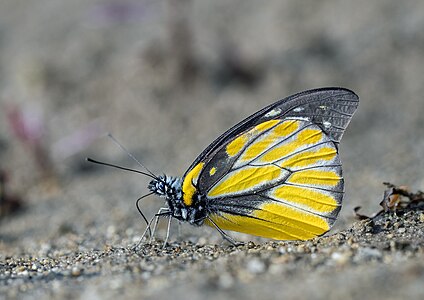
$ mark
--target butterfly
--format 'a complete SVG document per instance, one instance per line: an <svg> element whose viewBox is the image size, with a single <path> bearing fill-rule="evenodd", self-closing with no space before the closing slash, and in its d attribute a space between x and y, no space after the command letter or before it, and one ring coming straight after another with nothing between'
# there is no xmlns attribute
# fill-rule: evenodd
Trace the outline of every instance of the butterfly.
<svg viewBox="0 0 424 300"><path fill-rule="evenodd" d="M344 180L342 174L342 165L338 152L338 146L343 134L359 104L359 98L353 91L343 88L320 88L299 93L278 101L262 109L234 126L218 137L195 159L182 178L165 175L157 176L150 172L145 174L153 178L147 187L151 192L165 199L166 205L154 216L158 218L164 216L197 226L207 225L216 228L224 238L234 244L237 244L225 231L234 231L277 240L306 240L325 234L333 225L341 208L344 191Z"/></svg>

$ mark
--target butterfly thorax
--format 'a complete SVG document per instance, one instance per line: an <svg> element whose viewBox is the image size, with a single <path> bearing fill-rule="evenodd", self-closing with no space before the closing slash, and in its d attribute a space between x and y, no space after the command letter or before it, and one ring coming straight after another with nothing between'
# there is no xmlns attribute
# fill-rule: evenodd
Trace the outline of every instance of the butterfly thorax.
<svg viewBox="0 0 424 300"><path fill-rule="evenodd" d="M193 225L201 226L208 214L205 198L198 195L194 195L197 201L195 201L189 206L184 203L183 199L182 182L182 178L163 175L150 182L148 186L149 190L166 200L169 211L169 215L181 221L188 222Z"/></svg>

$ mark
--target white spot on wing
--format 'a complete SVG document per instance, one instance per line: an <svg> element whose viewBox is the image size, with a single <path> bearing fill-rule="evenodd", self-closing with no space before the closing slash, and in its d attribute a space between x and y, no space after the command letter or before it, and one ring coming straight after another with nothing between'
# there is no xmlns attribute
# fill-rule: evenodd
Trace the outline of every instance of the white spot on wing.
<svg viewBox="0 0 424 300"><path fill-rule="evenodd" d="M301 112L306 108L302 107L296 107L296 108L292 110L295 112Z"/></svg>
<svg viewBox="0 0 424 300"><path fill-rule="evenodd" d="M266 116L264 117L272 117L277 115L280 114L281 110L280 108L275 108L277 109L273 109L264 115Z"/></svg>
<svg viewBox="0 0 424 300"><path fill-rule="evenodd" d="M326 129L330 128L332 125L331 123L327 121L323 121L323 124Z"/></svg>

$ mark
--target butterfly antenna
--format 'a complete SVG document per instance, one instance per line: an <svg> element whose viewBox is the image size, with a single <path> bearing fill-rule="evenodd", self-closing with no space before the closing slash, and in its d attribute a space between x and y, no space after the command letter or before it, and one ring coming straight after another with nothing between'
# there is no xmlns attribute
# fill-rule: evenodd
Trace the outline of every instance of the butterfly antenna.
<svg viewBox="0 0 424 300"><path fill-rule="evenodd" d="M108 133L108 137L120 148L132 159L137 162L137 164L146 170L153 178L157 179L158 177L145 166L136 158L115 138L111 133Z"/></svg>
<svg viewBox="0 0 424 300"><path fill-rule="evenodd" d="M95 160L90 158L86 158L87 161L90 162L101 165L103 165L119 169L132 172L141 174L149 177L153 179L158 180L158 179L155 175L134 169L124 167L108 163Z"/></svg>

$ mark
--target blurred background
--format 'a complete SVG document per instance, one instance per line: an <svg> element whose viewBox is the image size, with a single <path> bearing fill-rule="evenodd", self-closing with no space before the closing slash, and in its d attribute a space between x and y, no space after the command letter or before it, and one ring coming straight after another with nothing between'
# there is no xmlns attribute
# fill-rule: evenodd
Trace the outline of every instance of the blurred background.
<svg viewBox="0 0 424 300"><path fill-rule="evenodd" d="M129 167L138 166L105 135L110 132L153 172L181 176L200 152L220 134L239 121L272 102L303 90L327 86L340 86L354 90L360 97L360 107L343 138L340 149L346 181L346 194L338 228L344 228L352 222L353 207L362 205L364 213L377 212L384 188L382 182L387 181L417 189L424 187L424 33L424 2L387 0L367 1L285 1L221 0L210 1L178 0L97 0L41 0L37 1L1 0L0 5L0 153L1 205L0 242L3 246L59 237L66 233L91 233L121 239L144 230L144 225L134 206L135 199L147 192L148 177L88 164L85 160L87 156ZM211 242L220 241L220 236L211 229L196 229L185 226L182 234L195 239L206 232ZM143 201L142 207L147 215L154 213L163 202L152 197ZM235 235L241 240L253 238Z"/></svg>

